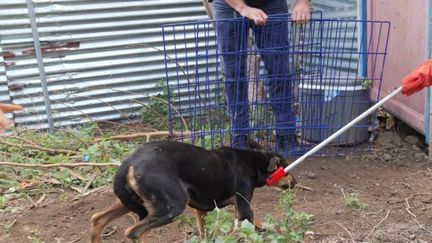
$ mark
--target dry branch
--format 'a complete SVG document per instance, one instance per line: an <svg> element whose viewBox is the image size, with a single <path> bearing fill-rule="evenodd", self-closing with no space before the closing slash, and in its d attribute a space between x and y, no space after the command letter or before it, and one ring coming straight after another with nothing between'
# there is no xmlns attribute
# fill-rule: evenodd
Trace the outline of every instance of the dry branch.
<svg viewBox="0 0 432 243"><path fill-rule="evenodd" d="M366 240L372 233L373 235L373 233L377 227L381 224L388 218L390 211L389 209L387 212L387 213L384 218L379 221L378 224L376 224L368 234L367 233Z"/></svg>
<svg viewBox="0 0 432 243"><path fill-rule="evenodd" d="M148 132L140 133L126 134L113 136L106 138L99 138L95 139L95 142L99 142L105 140L127 140L140 138L145 137L147 142L149 142L151 137L162 137L171 136L171 135L169 131L156 131L154 132ZM182 136L187 136L191 134L189 131L185 131L187 132L173 132L173 136L177 137Z"/></svg>
<svg viewBox="0 0 432 243"><path fill-rule="evenodd" d="M421 224L420 223L417 219L417 216L413 213L412 213L410 209L411 209L411 207L409 203L409 199L413 198L415 195L419 195L418 194L412 195L406 198L405 199L406 208L405 209L412 218L413 221L417 224L419 228L426 231L430 233L432 233L432 232L428 230Z"/></svg>
<svg viewBox="0 0 432 243"><path fill-rule="evenodd" d="M306 191L313 191L313 189L309 187L304 186L299 184L296 184L295 187Z"/></svg>
<svg viewBox="0 0 432 243"><path fill-rule="evenodd" d="M69 163L49 164L28 164L22 163L4 162L0 162L0 167L2 166L17 167L22 167L39 169L60 168L66 168L85 167L116 167L120 166L120 163Z"/></svg>
<svg viewBox="0 0 432 243"><path fill-rule="evenodd" d="M324 224L328 224L330 223L335 224L340 227L346 232L347 232L351 239L351 242L354 243L355 243L355 241L354 237L350 231L345 227L339 223L334 221L329 221L326 223Z"/></svg>
<svg viewBox="0 0 432 243"><path fill-rule="evenodd" d="M21 148L35 149L36 150L52 153L57 153L72 154L76 154L79 152L75 151L62 149L57 149L42 147L38 145L34 146L36 145L17 144L4 141L0 141L0 143L10 146Z"/></svg>

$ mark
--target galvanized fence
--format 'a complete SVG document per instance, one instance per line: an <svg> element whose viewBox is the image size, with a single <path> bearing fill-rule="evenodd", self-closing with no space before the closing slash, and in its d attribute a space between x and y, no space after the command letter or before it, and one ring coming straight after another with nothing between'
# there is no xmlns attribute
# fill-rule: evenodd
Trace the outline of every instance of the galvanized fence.
<svg viewBox="0 0 432 243"><path fill-rule="evenodd" d="M201 0L187 0L176 2L166 0L124 1L118 0L104 1L92 0L86 1L74 0L36 1L17 0L17 1L0 1L0 32L1 40L0 95L1 101L21 104L25 107L24 111L16 114L15 121L18 125L24 125L28 127L48 127L47 111L50 111L54 126L76 125L91 121L99 121L125 118L136 115L146 98L161 92L159 85L164 79L164 72L161 29L161 24L198 19L206 17ZM44 94L43 85L46 81L49 92Z"/></svg>

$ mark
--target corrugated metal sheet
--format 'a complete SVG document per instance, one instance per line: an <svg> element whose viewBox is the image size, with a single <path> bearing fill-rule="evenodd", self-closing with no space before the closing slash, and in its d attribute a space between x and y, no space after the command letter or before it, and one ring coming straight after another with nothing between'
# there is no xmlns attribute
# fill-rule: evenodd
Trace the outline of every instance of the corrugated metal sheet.
<svg viewBox="0 0 432 243"><path fill-rule="evenodd" d="M141 106L139 100L160 91L155 86L165 78L162 48L161 24L205 18L205 11L201 0L184 0L180 1L158 0L139 0L131 1L111 0L107 1L95 0L34 0L39 35L42 48L54 119L56 126L84 123L90 118L94 120L103 120L119 118L136 112ZM0 33L3 51L14 54L5 60L6 74L9 84L16 88L10 92L12 100L25 106L26 110L15 117L16 123L30 126L47 127L45 110L33 45L30 24L25 0L16 1L0 2Z"/></svg>
<svg viewBox="0 0 432 243"><path fill-rule="evenodd" d="M207 18L201 0L184 0L180 1L160 0L34 0L39 35L42 49L54 120L56 126L85 123L90 119L95 120L115 119L135 114L141 106L140 102L147 96L155 94L160 91L156 85L164 80L165 76L162 48L161 26L165 24ZM0 59L0 99L24 105L24 112L18 113L15 119L16 123L30 127L47 127L44 103L37 64L35 56L26 0L0 1L0 46L5 54L5 60ZM332 18L336 17L355 18L357 13L355 0L340 1L334 0L314 0L314 9L325 11L325 17Z"/></svg>
<svg viewBox="0 0 432 243"><path fill-rule="evenodd" d="M345 1L337 0L314 0L312 1L314 10L319 10L323 12L323 16L324 18L335 19L357 19L358 10L357 5L358 7L358 0L343 0Z"/></svg>

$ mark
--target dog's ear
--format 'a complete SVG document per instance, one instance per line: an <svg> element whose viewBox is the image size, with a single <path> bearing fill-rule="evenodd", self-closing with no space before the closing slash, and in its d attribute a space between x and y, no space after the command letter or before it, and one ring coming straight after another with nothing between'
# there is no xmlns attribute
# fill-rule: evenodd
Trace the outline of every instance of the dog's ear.
<svg viewBox="0 0 432 243"><path fill-rule="evenodd" d="M277 169L280 162L280 158L278 157L272 157L269 162L269 164L267 168L268 173L269 172L272 172L276 170Z"/></svg>
<svg viewBox="0 0 432 243"><path fill-rule="evenodd" d="M247 139L247 142L250 149L255 150L263 150L263 147L257 142L251 139Z"/></svg>

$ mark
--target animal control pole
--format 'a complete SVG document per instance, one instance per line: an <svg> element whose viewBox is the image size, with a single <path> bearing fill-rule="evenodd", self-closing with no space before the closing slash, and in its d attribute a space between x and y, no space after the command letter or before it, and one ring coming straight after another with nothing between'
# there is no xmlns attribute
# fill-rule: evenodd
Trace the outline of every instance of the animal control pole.
<svg viewBox="0 0 432 243"><path fill-rule="evenodd" d="M267 177L266 184L269 186L273 185L279 180L283 177L292 169L307 158L319 150L353 126L370 114L386 102L391 99L402 91L404 95L408 96L420 91L425 88L432 86L432 59L429 59L418 67L418 68L406 76L402 81L402 86L397 89L363 113L340 129L335 133L316 146L298 159L285 168L281 167L274 172L268 179Z"/></svg>
<svg viewBox="0 0 432 243"><path fill-rule="evenodd" d="M332 141L353 126L365 118L372 113L386 102L391 99L402 91L403 87L401 86L386 97L380 101L343 127L319 144L285 168L281 167L270 176L267 180L267 185L269 186L273 185L283 177L291 170L307 158L312 155Z"/></svg>

